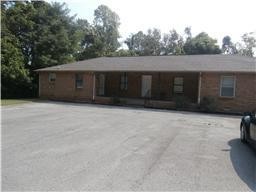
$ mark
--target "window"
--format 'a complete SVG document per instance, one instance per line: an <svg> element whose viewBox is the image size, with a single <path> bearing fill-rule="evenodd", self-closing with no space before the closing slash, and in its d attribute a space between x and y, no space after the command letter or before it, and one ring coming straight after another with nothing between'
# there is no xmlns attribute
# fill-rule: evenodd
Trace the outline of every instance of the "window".
<svg viewBox="0 0 256 192"><path fill-rule="evenodd" d="M222 76L221 79L221 85L220 92L220 96L225 97L234 97L235 95L235 77L233 76Z"/></svg>
<svg viewBox="0 0 256 192"><path fill-rule="evenodd" d="M99 86L98 93L100 96L104 96L105 94L105 75L104 74L100 74L99 77Z"/></svg>
<svg viewBox="0 0 256 192"><path fill-rule="evenodd" d="M83 74L76 74L75 77L75 84L76 88L83 88Z"/></svg>
<svg viewBox="0 0 256 192"><path fill-rule="evenodd" d="M184 80L183 77L175 77L174 80L174 86L173 87L174 93L183 93Z"/></svg>
<svg viewBox="0 0 256 192"><path fill-rule="evenodd" d="M50 83L54 83L56 80L56 73L49 73L49 81Z"/></svg>
<svg viewBox="0 0 256 192"><path fill-rule="evenodd" d="M127 73L123 73L121 76L120 87L121 90L127 90L128 88L128 78Z"/></svg>

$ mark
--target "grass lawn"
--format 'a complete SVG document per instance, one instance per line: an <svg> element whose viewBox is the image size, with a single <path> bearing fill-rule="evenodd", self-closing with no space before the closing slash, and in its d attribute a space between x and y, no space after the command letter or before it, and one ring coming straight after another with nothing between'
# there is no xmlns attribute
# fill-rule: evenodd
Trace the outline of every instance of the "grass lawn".
<svg viewBox="0 0 256 192"><path fill-rule="evenodd" d="M1 106L14 105L27 103L36 101L37 100L39 99L1 99Z"/></svg>

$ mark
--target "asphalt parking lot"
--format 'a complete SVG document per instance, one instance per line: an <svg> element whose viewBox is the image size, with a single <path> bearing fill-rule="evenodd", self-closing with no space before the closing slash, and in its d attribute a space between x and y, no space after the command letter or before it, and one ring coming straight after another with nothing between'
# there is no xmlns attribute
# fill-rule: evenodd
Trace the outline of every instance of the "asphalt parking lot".
<svg viewBox="0 0 256 192"><path fill-rule="evenodd" d="M251 148L239 142L239 128L240 118L235 116L202 114L196 113L135 108L55 102L40 102L6 107L2 107L2 190L14 190L18 191L25 190L92 190L236 190L241 191L256 190L256 154Z"/></svg>

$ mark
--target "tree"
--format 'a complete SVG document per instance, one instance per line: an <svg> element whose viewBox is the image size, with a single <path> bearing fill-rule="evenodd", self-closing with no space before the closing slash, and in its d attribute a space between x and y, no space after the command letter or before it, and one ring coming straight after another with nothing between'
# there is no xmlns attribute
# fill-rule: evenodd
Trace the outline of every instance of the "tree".
<svg viewBox="0 0 256 192"><path fill-rule="evenodd" d="M77 49L77 38L72 17L69 16L69 10L67 9L65 4L55 3L51 5L43 1L34 1L30 2L17 2L7 10L6 14L7 16L7 26L10 30L12 34L18 38L21 44L23 54L25 58L25 66L30 69L30 73L35 69L43 67L66 63L74 60L72 53Z"/></svg>
<svg viewBox="0 0 256 192"><path fill-rule="evenodd" d="M186 42L184 46L184 50L186 54L218 54L222 52L217 44L217 40L214 39L210 37L209 36L207 33L201 32L203 33L198 34L197 36Z"/></svg>
<svg viewBox="0 0 256 192"><path fill-rule="evenodd" d="M153 30L149 29L147 33L147 35L145 35L143 40L142 43L143 51L143 55L160 55L161 49L161 42L160 44L161 37L161 33L159 29L154 28Z"/></svg>
<svg viewBox="0 0 256 192"><path fill-rule="evenodd" d="M78 19L76 23L77 32L79 37L79 48L75 54L76 60L81 60L103 56L104 54L103 55L104 42L102 42L94 26L89 24L87 20L79 19Z"/></svg>
<svg viewBox="0 0 256 192"><path fill-rule="evenodd" d="M22 51L24 58L24 63L26 68L29 68L31 64L32 53L33 49L32 47L33 41L33 29L35 24L32 20L33 17L35 13L35 10L31 3L25 2L13 2L15 3L9 5L7 10L6 11L6 22L5 24L10 33L16 37L20 43L20 47Z"/></svg>
<svg viewBox="0 0 256 192"><path fill-rule="evenodd" d="M111 11L108 7L104 5L100 5L94 12L94 24L97 35L99 39L102 43L102 55L108 54L108 53L116 51L117 49L120 45L118 41L119 36L120 37L118 29L120 25L120 21L119 17L115 12Z"/></svg>
<svg viewBox="0 0 256 192"><path fill-rule="evenodd" d="M231 38L230 36L225 36L222 41L222 53L227 54L236 54L237 52L237 50L234 44L232 43Z"/></svg>
<svg viewBox="0 0 256 192"><path fill-rule="evenodd" d="M141 31L133 35L126 39L125 43L126 43L130 51L135 51L136 54L141 55L160 55L161 51L161 33L159 29L154 28L153 30L151 29L150 28L147 32L147 34L145 34Z"/></svg>
<svg viewBox="0 0 256 192"><path fill-rule="evenodd" d="M8 50L8 54L14 50L16 50L16 56L20 55L20 51L23 59L21 66L24 66L32 82L31 96L37 93L38 77L34 70L39 68L61 64L62 64L74 61L74 54L78 48L79 37L75 27L74 17L69 17L69 10L65 4L56 3L50 4L43 1L28 1L20 2L12 2L5 6L5 2L1 2L1 7L5 8L4 12L3 12L5 20L3 22L8 32L2 34L2 39L5 39L4 50ZM9 60L5 59L7 66L14 62L10 58ZM10 39L12 39L13 43L11 47L10 43ZM23 82L21 79L16 82ZM26 91L27 89L22 90Z"/></svg>
<svg viewBox="0 0 256 192"><path fill-rule="evenodd" d="M132 34L130 37L125 40L125 42L127 45L129 49L129 50L134 51L139 55L143 55L144 48L143 45L144 40L145 42L145 37L146 35L141 31L137 32L136 34Z"/></svg>
<svg viewBox="0 0 256 192"><path fill-rule="evenodd" d="M238 43L237 45L239 54L244 55L242 56L246 56L253 57L254 55L254 50L256 47L256 39L254 35L256 34L252 32L250 33L245 33L242 37L242 45L240 42L240 44Z"/></svg>
<svg viewBox="0 0 256 192"><path fill-rule="evenodd" d="M176 30L174 29L170 31L169 34L165 34L162 41L162 54L165 55L171 55L169 54L175 55L179 55L184 54L183 45L184 47L184 42L182 36L178 34Z"/></svg>
<svg viewBox="0 0 256 192"><path fill-rule="evenodd" d="M186 41L190 40L192 38L191 27L186 27L184 30L185 35L186 37Z"/></svg>
<svg viewBox="0 0 256 192"><path fill-rule="evenodd" d="M1 59L1 96L3 98L8 98L16 96L14 95L24 96L22 97L28 96L31 87L30 80L27 69L25 69L24 62L24 58L22 53L20 44L17 38L13 35L9 31L6 26L6 2L1 3Z"/></svg>
<svg viewBox="0 0 256 192"><path fill-rule="evenodd" d="M128 50L120 49L120 50L113 52L106 56L113 57L127 57L132 56L136 56L138 55L134 52L136 51Z"/></svg>
<svg viewBox="0 0 256 192"><path fill-rule="evenodd" d="M31 65L34 68L63 64L74 61L73 53L78 49L78 41L79 39L76 30L74 20L73 22L74 17L70 17L69 14L70 10L67 8L65 3L53 3L52 5L42 2L32 2L35 9L36 9L36 13L33 19L35 23L34 32L35 35L34 40L34 53Z"/></svg>

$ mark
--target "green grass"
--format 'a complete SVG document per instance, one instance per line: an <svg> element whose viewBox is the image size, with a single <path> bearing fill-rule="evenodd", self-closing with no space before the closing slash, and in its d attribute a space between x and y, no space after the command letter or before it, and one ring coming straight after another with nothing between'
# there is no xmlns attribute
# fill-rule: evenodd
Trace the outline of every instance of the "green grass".
<svg viewBox="0 0 256 192"><path fill-rule="evenodd" d="M30 103L39 100L37 99L1 99L1 106L14 105L22 104L26 103Z"/></svg>

